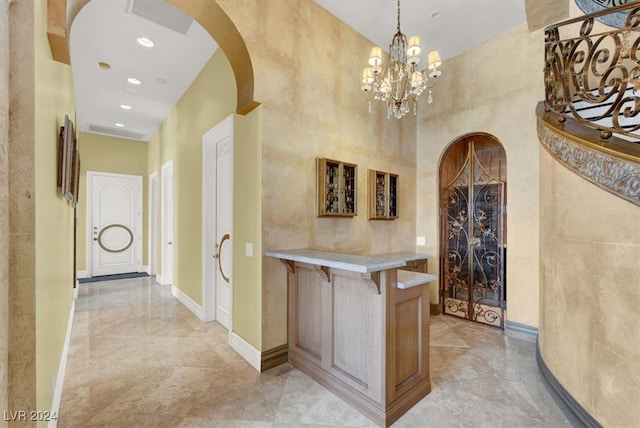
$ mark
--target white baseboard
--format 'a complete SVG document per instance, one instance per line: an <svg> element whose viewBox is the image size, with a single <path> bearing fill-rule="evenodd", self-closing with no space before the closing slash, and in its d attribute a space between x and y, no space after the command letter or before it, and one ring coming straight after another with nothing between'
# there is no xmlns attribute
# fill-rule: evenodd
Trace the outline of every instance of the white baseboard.
<svg viewBox="0 0 640 428"><path fill-rule="evenodd" d="M89 276L88 271L86 270L78 270L76 274L76 278L88 278Z"/></svg>
<svg viewBox="0 0 640 428"><path fill-rule="evenodd" d="M51 415L55 415L59 417L62 394L69 349L73 324L75 309L75 300L72 300L70 308L69 318L67 328L64 344L58 370L54 393L52 400ZM57 428L57 423L58 417L50 419L48 424L48 428Z"/></svg>
<svg viewBox="0 0 640 428"><path fill-rule="evenodd" d="M170 284L166 283L162 275L160 274L156 274L156 282L160 284L161 285L168 285Z"/></svg>
<svg viewBox="0 0 640 428"><path fill-rule="evenodd" d="M260 373L261 367L261 352L241 337L234 332L231 332L229 339L229 345L253 367Z"/></svg>
<svg viewBox="0 0 640 428"><path fill-rule="evenodd" d="M75 286L73 290L73 297L74 301L78 298L79 290L80 283L77 279L76 282Z"/></svg>
<svg viewBox="0 0 640 428"><path fill-rule="evenodd" d="M204 320L203 310L201 306L199 305L193 300L179 289L173 285L171 287L172 295L185 306L191 311L202 321Z"/></svg>
<svg viewBox="0 0 640 428"><path fill-rule="evenodd" d="M150 274L150 267L147 265L142 265L140 271L142 272L146 272L144 273Z"/></svg>

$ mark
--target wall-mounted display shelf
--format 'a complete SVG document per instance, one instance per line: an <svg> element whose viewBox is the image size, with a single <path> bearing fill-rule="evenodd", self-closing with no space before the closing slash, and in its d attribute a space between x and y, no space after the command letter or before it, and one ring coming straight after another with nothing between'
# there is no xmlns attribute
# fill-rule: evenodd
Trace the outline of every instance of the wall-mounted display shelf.
<svg viewBox="0 0 640 428"><path fill-rule="evenodd" d="M329 216L344 216L348 217L357 215L356 193L357 187L357 165L323 158L317 158L318 184L318 216L322 217Z"/></svg>
<svg viewBox="0 0 640 428"><path fill-rule="evenodd" d="M369 181L368 185L369 191L369 219L377 219L392 220L398 217L398 175L374 170L369 170Z"/></svg>

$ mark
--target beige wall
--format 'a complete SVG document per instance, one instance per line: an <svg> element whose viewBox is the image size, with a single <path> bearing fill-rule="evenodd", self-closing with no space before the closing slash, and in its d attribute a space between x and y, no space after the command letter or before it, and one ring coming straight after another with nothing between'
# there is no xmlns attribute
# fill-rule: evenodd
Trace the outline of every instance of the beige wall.
<svg viewBox="0 0 640 428"><path fill-rule="evenodd" d="M7 0L0 0L0 412L8 409L8 367L9 319L8 305L9 287L8 279L9 275L9 263L8 214L8 165L9 107L9 8ZM0 427L8 426L5 421L0 421Z"/></svg>
<svg viewBox="0 0 640 428"><path fill-rule="evenodd" d="M148 200L147 143L138 141L81 132L77 135L81 159L80 192L79 201L76 213L78 219L77 238L77 271L86 270L87 246L86 234L87 230L87 171L95 171L134 175L142 176L143 187L142 202L143 221L142 240L143 266L148 264L148 211Z"/></svg>
<svg viewBox="0 0 640 428"><path fill-rule="evenodd" d="M70 204L62 198L56 186L57 166L57 136L65 114L75 118L75 106L71 70L69 66L52 60L46 34L46 2L35 2L35 92L36 96L35 115L35 193L36 197L35 208L35 252L36 350L35 355L37 378L37 408L42 411L51 409L50 381L55 382L63 349L72 300L73 280L73 210Z"/></svg>
<svg viewBox="0 0 640 428"><path fill-rule="evenodd" d="M376 104L372 114L368 113L367 104L359 87L359 79L372 44L317 4L307 0L258 2L240 2L225 0L219 2L238 28L245 41L251 57L255 75L255 100L262 103L262 249L313 248L363 254L371 254L415 249L415 119L410 115L400 121L386 118L386 113ZM358 164L358 215L353 218L317 218L315 157L326 157ZM286 269L279 261L264 257L262 272L262 351L286 343ZM367 196L366 175L369 168L397 173L400 177L400 218L394 221L369 221L367 217Z"/></svg>
<svg viewBox="0 0 640 428"><path fill-rule="evenodd" d="M540 309L539 343L541 354L550 371L577 401L605 427L626 427L637 426L640 415L640 330L637 326L640 322L640 208L599 188L569 170L557 161L541 146L540 152ZM570 12L571 17L583 15L575 3L571 1ZM579 25L566 32L561 32L561 37L566 38L577 32ZM596 22L594 33L608 29Z"/></svg>
<svg viewBox="0 0 640 428"><path fill-rule="evenodd" d="M261 279L262 275L262 258L263 248L261 236L261 224L262 218L261 205L262 185L261 145L262 107L258 107L246 116L235 116L234 125L234 189L233 230L234 238L233 261L233 330L259 350L262 345L261 329L262 299ZM253 257L246 257L245 250L245 243L253 244Z"/></svg>
<svg viewBox="0 0 640 428"><path fill-rule="evenodd" d="M506 319L534 327L538 326L538 227L539 223L538 200L538 144L534 111L536 103L544 98L542 67L544 41L542 31L529 33L526 25L522 25L502 35L445 62L442 67L443 74L433 91L434 101L431 105L423 104L418 126L417 149L418 166L417 181L417 235L426 237L427 246L417 249L433 255L433 262L428 265L431 273L439 273L439 163L444 150L456 138L469 132L486 132L496 137L504 145L507 161L507 184L508 206L506 243L508 243L507 274L508 299ZM438 289L432 287L432 304L438 301Z"/></svg>
<svg viewBox="0 0 640 428"><path fill-rule="evenodd" d="M640 417L640 328L640 237L639 208L593 185L562 166L541 148L541 230L541 286L540 343L541 352L547 366L569 393L604 426L635 427Z"/></svg>

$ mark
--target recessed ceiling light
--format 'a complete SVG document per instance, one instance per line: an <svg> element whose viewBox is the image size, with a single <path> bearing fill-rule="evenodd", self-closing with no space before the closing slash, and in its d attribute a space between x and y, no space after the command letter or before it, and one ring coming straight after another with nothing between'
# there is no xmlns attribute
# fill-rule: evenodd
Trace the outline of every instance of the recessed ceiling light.
<svg viewBox="0 0 640 428"><path fill-rule="evenodd" d="M165 84L167 83L167 79L158 77L157 79L156 77L156 81L161 84Z"/></svg>
<svg viewBox="0 0 640 428"><path fill-rule="evenodd" d="M98 64L101 69L106 70L107 70L111 68L110 64L109 64L105 62L99 62Z"/></svg>
<svg viewBox="0 0 640 428"><path fill-rule="evenodd" d="M140 80L133 77L131 77L127 79L129 83L136 85L140 85L142 82Z"/></svg>
<svg viewBox="0 0 640 428"><path fill-rule="evenodd" d="M115 123L115 126L118 127L124 127L124 124L120 123Z"/></svg>
<svg viewBox="0 0 640 428"><path fill-rule="evenodd" d="M146 37L139 37L138 39L137 37L137 42L141 45L145 47L149 47L149 48L154 46L154 42L148 38Z"/></svg>
<svg viewBox="0 0 640 428"><path fill-rule="evenodd" d="M121 103L120 108L126 110L130 110L132 107L128 105L122 104Z"/></svg>

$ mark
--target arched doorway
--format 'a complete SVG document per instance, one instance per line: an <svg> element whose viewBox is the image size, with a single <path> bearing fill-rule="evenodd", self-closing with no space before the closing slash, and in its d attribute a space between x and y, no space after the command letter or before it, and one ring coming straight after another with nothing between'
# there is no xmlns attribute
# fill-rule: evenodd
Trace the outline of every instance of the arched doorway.
<svg viewBox="0 0 640 428"><path fill-rule="evenodd" d="M237 86L237 114L246 115L258 106L260 102L254 101L254 77L252 64L247 47L236 26L216 1L198 2L190 0L165 0L199 22L222 49L233 69ZM79 11L92 0L47 0L47 34L53 59L66 64L70 64L69 40L68 36L72 24Z"/></svg>
<svg viewBox="0 0 640 428"><path fill-rule="evenodd" d="M506 301L506 156L503 146L495 137L485 133L474 133L462 136L451 144L442 156L439 169L440 195L440 278L440 291L443 313L498 327L504 328Z"/></svg>

